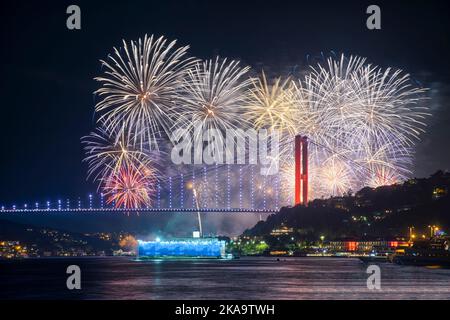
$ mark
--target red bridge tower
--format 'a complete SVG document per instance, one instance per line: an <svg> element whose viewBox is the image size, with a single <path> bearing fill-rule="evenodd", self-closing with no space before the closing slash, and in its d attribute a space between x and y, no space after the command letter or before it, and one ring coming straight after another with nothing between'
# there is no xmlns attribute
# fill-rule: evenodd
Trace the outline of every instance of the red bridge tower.
<svg viewBox="0 0 450 320"><path fill-rule="evenodd" d="M295 138L295 205L301 204L306 206L308 202L308 142L306 136L297 135Z"/></svg>

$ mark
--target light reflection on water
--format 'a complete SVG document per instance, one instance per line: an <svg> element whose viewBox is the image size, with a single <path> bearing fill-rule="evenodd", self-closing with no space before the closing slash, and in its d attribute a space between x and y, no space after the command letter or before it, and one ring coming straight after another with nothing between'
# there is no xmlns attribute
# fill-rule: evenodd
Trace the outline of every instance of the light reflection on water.
<svg viewBox="0 0 450 320"><path fill-rule="evenodd" d="M344 258L281 258L280 262L273 258L243 258L236 260L163 260L139 262L124 258L57 258L53 259L34 259L18 261L0 261L0 298L61 299L450 299L450 269L438 269L408 266L400 266L387 263L379 265L381 269L381 290L375 291L367 289L366 265L356 259ZM66 289L66 267L72 264L80 265L82 272L82 291L70 291Z"/></svg>

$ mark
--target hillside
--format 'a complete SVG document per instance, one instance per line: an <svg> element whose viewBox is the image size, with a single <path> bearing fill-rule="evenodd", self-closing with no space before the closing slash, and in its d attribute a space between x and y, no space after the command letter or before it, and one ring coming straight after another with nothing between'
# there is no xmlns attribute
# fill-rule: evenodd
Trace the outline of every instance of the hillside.
<svg viewBox="0 0 450 320"><path fill-rule="evenodd" d="M425 232L428 225L437 225L444 230L450 230L450 198L448 192L450 188L450 173L439 171L427 178L421 179L410 179L402 184L372 188L367 187L359 191L354 195L350 193L342 197L331 197L327 199L317 199L309 203L309 207L299 206L282 208L279 213L272 215L264 222L260 222L250 229L244 232L243 236L267 236L273 230L282 226L293 228L295 234L305 239L316 239L321 235L326 235L328 239L334 239L350 237L391 237L407 235L409 227L413 226L418 230Z"/></svg>

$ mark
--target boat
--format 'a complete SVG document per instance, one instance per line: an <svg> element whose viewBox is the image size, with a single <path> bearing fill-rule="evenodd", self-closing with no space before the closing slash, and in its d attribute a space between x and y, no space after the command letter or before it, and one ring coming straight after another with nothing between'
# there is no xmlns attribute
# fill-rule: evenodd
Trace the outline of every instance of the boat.
<svg viewBox="0 0 450 320"><path fill-rule="evenodd" d="M389 262L388 257L389 255L393 253L392 249L388 247L382 246L374 246L370 254L358 257L362 262L367 263L380 263Z"/></svg>
<svg viewBox="0 0 450 320"><path fill-rule="evenodd" d="M427 241L423 241L415 242L411 248L406 248L403 250L395 253L388 258L393 263L401 265L430 266L450 267L450 252L449 247L450 241L450 237L435 237Z"/></svg>

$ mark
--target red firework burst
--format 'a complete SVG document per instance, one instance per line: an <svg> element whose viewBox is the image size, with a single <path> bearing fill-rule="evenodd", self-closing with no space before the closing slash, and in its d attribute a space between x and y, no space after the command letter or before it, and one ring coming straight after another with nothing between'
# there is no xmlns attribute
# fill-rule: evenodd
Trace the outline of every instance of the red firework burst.
<svg viewBox="0 0 450 320"><path fill-rule="evenodd" d="M151 205L151 196L154 192L155 176L154 172L151 168L139 166L138 168L131 165L125 165L110 176L105 185L104 191L107 196L107 204L115 203L114 204L116 208L124 208L133 209L140 208Z"/></svg>

